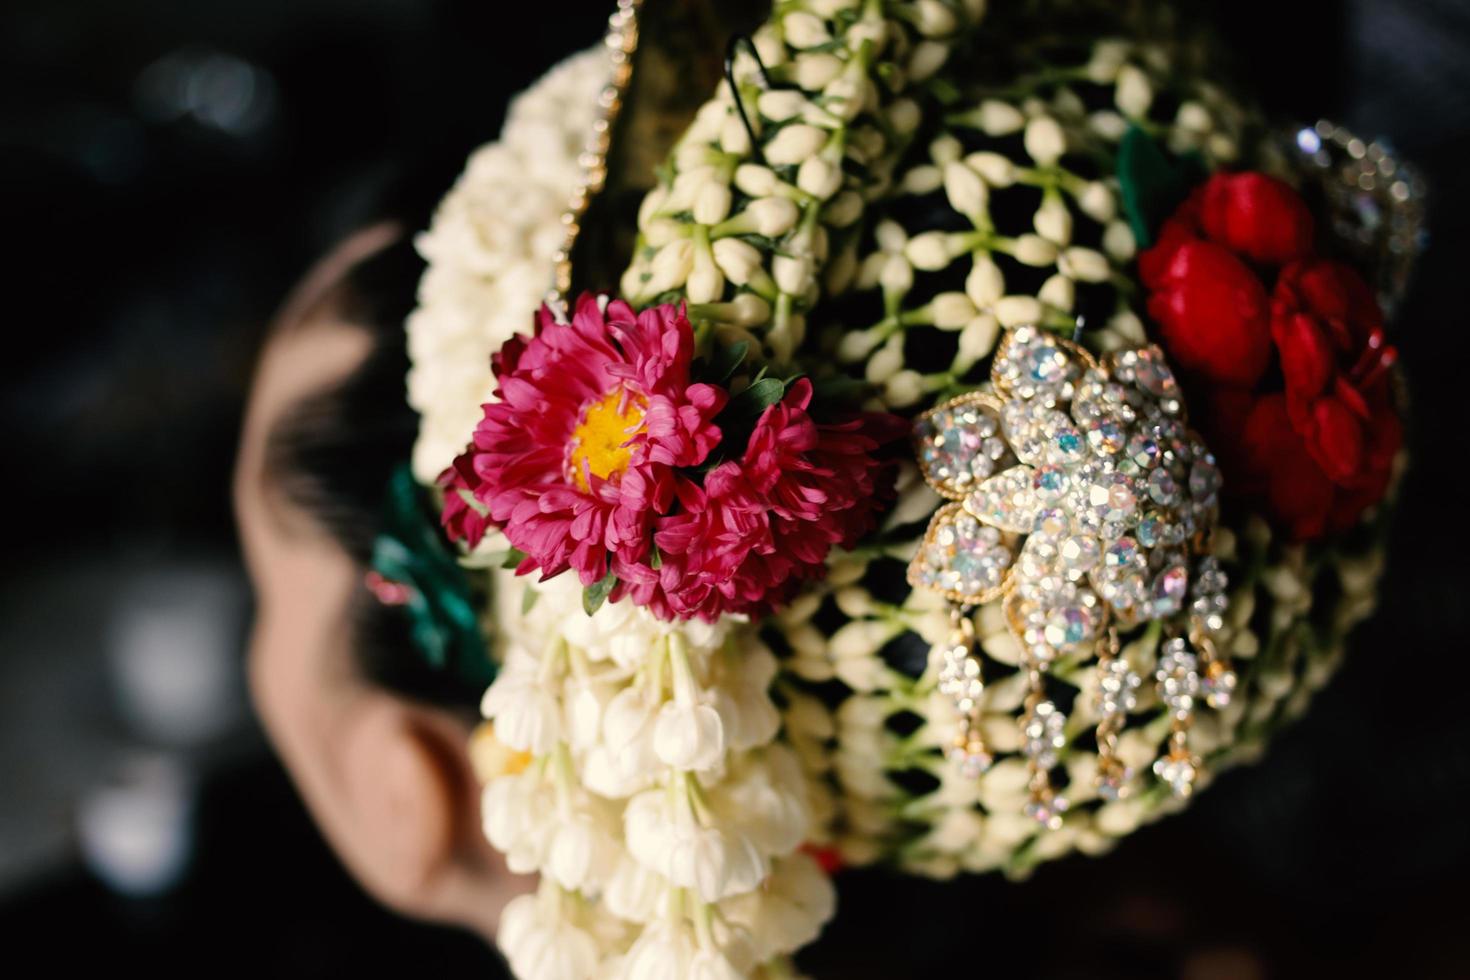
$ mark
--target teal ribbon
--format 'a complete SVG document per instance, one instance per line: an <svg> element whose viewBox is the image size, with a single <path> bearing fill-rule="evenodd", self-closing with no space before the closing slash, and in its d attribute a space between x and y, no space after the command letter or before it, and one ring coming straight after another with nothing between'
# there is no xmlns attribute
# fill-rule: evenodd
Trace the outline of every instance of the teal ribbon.
<svg viewBox="0 0 1470 980"><path fill-rule="evenodd" d="M475 608L470 580L440 528L437 509L431 495L416 482L407 463L399 466L389 480L382 525L373 547L372 568L388 580L406 587L407 597L404 610L409 619L412 642L429 669L453 677L478 694L495 678L496 665L490 656Z"/></svg>

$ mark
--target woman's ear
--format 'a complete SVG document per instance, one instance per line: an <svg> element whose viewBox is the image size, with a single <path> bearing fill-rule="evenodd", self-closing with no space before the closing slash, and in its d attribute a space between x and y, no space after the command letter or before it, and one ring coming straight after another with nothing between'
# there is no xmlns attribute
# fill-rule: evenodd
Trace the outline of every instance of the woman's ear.
<svg viewBox="0 0 1470 980"><path fill-rule="evenodd" d="M353 717L344 721L339 763L358 867L354 868L364 885L386 904L412 916L463 925L492 938L503 902L530 887L530 880L511 876L481 831L479 791L467 759L468 731L456 720L441 712L373 690L365 692L349 710Z"/></svg>

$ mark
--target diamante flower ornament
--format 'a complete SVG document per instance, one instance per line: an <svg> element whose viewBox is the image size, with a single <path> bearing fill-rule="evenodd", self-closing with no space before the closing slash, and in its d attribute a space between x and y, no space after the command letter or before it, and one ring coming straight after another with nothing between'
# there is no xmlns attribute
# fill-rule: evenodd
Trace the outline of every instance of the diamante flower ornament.
<svg viewBox="0 0 1470 980"><path fill-rule="evenodd" d="M1083 348L1032 325L1006 332L993 360L990 390L961 396L922 414L915 427L918 460L927 483L951 502L939 509L909 570L912 584L939 592L962 609L1002 598L1009 628L1021 645L1031 693L1022 720L1025 751L1033 771L1033 815L1046 824L1058 822L1066 803L1050 791L1045 773L1056 766L1067 718L1044 694L1043 672L1060 659L1100 657L1101 689L1111 697L1099 714L1105 719L1126 714L1139 680L1109 654L1117 639L1108 629L1175 619L1187 610L1192 577L1217 515L1220 479L1213 455L1187 424L1181 392L1161 350L1153 345L1111 353L1099 361ZM944 642L941 687L955 700L962 717L976 723L981 683L966 615L956 615L956 631ZM982 773L990 760L975 725L963 726L952 748L962 767ZM1211 597L1225 589L1213 564L1204 579ZM1208 630L1193 623L1197 643ZM1181 704L1181 723L1193 706ZM1192 665L1181 676L1198 678Z"/></svg>

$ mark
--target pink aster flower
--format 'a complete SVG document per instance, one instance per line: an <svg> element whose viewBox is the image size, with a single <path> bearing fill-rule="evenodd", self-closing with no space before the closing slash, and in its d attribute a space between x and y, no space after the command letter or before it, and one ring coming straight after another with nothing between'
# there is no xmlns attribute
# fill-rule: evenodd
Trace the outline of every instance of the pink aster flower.
<svg viewBox="0 0 1470 980"><path fill-rule="evenodd" d="M818 424L808 413L813 394L810 382L803 379L792 384L781 401L763 411L740 462L726 461L708 472L701 487L681 478L676 490L681 508L657 522L656 540L663 565L653 574L629 575L631 595L663 616L714 618L725 613L762 614L787 597L798 581L823 576L827 554L833 546L850 547L874 526L876 512L892 492L892 468L874 456L879 446L904 436L907 427L896 417L871 412L838 424Z"/></svg>
<svg viewBox="0 0 1470 980"><path fill-rule="evenodd" d="M694 351L692 328L682 311L668 304L636 314L625 302L611 301L603 312L594 296L582 295L570 323L558 323L548 308L541 309L533 337L513 337L493 359L498 400L487 404L469 448L440 479L447 492L443 523L451 537L476 544L489 526L500 528L513 546L527 555L518 572L539 569L544 579L574 568L585 586L602 580L612 564L625 568L647 563L655 520L675 504L675 468L699 466L722 437L712 420L728 399L722 388L690 383L689 371Z"/></svg>

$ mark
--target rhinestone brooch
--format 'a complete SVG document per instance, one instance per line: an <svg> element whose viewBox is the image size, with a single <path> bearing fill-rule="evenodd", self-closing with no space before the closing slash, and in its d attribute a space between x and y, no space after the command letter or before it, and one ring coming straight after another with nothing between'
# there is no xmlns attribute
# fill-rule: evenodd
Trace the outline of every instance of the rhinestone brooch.
<svg viewBox="0 0 1470 980"><path fill-rule="evenodd" d="M909 568L910 584L942 594L954 605L954 626L943 642L941 691L951 696L963 722L950 752L967 773L982 773L992 758L979 738L982 682L969 610L984 603L1002 600L1008 626L1020 645L1029 694L1020 721L1031 780L1030 810L1047 826L1059 825L1067 803L1053 788L1049 773L1066 754L1068 719L1047 694L1046 675L1056 662L1097 663L1098 788L1106 796L1121 796L1131 775L1114 756L1117 735L1136 706L1142 677L1117 651L1117 631L1152 622L1164 623L1171 642L1198 648L1186 661L1161 653L1156 680L1171 717L1169 750L1153 771L1180 796L1190 792L1201 764L1186 749L1195 692L1217 692L1228 698L1235 676L1215 654L1209 635L1223 626L1225 575L1205 547L1216 521L1221 481L1215 458L1187 424L1182 393L1161 349L1150 345L1094 358L1086 349L1033 325L1006 331L992 363L990 388L949 399L915 421L915 452L924 478L947 502L936 513ZM1188 707L1181 712L1176 692L1191 692Z"/></svg>

